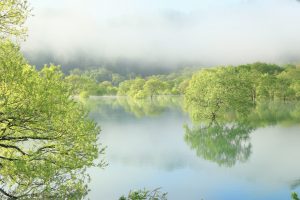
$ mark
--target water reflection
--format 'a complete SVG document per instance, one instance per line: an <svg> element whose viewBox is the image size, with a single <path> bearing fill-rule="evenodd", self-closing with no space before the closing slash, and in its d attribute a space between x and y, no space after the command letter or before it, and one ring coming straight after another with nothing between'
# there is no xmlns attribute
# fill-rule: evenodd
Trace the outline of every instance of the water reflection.
<svg viewBox="0 0 300 200"><path fill-rule="evenodd" d="M242 104L238 106L243 108L238 109L244 112L236 111L223 111L215 112L205 110L209 113L214 113L209 120L206 115L202 115L203 111L199 110L200 108L193 107L188 110L189 115L193 122L194 126L190 129L188 125L185 125L185 140L192 150L195 150L197 155L198 156L225 166L233 166L237 161L244 162L250 157L251 151L251 144L249 141L249 135L258 128L277 125L291 126L300 123L300 117L299 112L300 104L292 102L291 103L275 102L264 102L256 105L256 106L249 105L247 106Z"/></svg>
<svg viewBox="0 0 300 200"><path fill-rule="evenodd" d="M237 123L233 124L220 124L216 122L212 122L207 126L201 126L190 128L186 125L185 127L185 134L184 138L186 143L190 146L190 148L196 151L197 156L201 157L208 160L218 163L220 165L228 166L232 166L238 161L244 162L248 159L251 153L251 145L249 139L249 135L253 129L252 127L245 124L241 124Z"/></svg>
<svg viewBox="0 0 300 200"><path fill-rule="evenodd" d="M250 157L252 145L249 139L252 132L258 128L279 125L286 127L295 125L300 123L300 103L290 102L291 103L273 102L266 102L255 105L256 106L239 104L239 110L219 110L218 112L210 111L206 108L200 107L194 107L187 109L181 97L176 97L162 96L152 100L135 100L128 98L100 98L95 97L89 100L86 105L90 107L92 111L93 118L98 118L99 121L107 119L112 121L112 118L120 120L148 117L153 117L158 116L170 110L174 109L182 112L184 111L188 113L192 123L192 125L184 124L184 140L191 149L196 152L196 155L206 160L212 161L223 166L231 167L238 162L245 162ZM202 113L214 113L213 118L209 118ZM113 117L112 114L118 114Z"/></svg>
<svg viewBox="0 0 300 200"><path fill-rule="evenodd" d="M166 112L171 109L176 109L181 111L182 107L182 103L183 101L182 97L175 96L169 97L171 96L160 96L151 100L147 99L142 100L138 100L125 97L92 97L87 101L85 102L86 108L90 110L92 118L102 120L112 120L110 119L119 120L123 120L129 118L134 118L153 117L158 116Z"/></svg>
<svg viewBox="0 0 300 200"><path fill-rule="evenodd" d="M300 102L291 102L287 103L279 102L264 102L256 105L255 109L252 109L252 111L246 115L248 123L254 124L253 125L258 128L261 127L273 126L278 125L286 127L289 127L298 124L300 124Z"/></svg>
<svg viewBox="0 0 300 200"><path fill-rule="evenodd" d="M141 111L148 106L157 107L149 102L141 103L141 101L120 103L119 98L95 98L89 100L96 105L91 111L92 117L98 121L103 131L101 141L108 146L106 153L109 164L105 172L92 171L93 180L90 195L91 199L116 199L133 188L151 188L159 186L163 187L169 194L170 199L240 199L241 195L247 199L282 199L290 196L290 186L298 179L300 163L295 157L299 151L299 127L294 125L299 124L299 104L291 103L282 105L280 102L262 103L250 108L250 111L246 115L236 111L227 111L219 114L214 121L208 119L204 120L193 121L190 112L183 113L182 99L172 106L157 102L160 110L154 114ZM133 108L140 109L141 115L137 115ZM130 99L123 98L122 101L130 101ZM107 115L103 115L106 111Z"/></svg>
<svg viewBox="0 0 300 200"><path fill-rule="evenodd" d="M184 124L184 140L191 149L196 152L196 155L202 158L219 164L223 166L232 167L238 162L244 162L248 160L251 154L252 145L249 139L252 132L258 128L277 125L290 126L300 123L300 103L267 102L259 103L256 105L246 105L240 104L238 110L220 110L217 112L206 109L204 114L202 107L193 107L188 109L184 109L185 106L181 97L174 97L162 96L153 100L135 100L128 98L102 98L99 102L99 98L93 98L86 104L92 108L92 113L96 112L93 118L98 117L98 120L113 119L111 118L122 120L130 118L135 119L133 118L153 117L161 115L171 109L175 109L187 112L191 120L192 124ZM214 113L209 119L207 113ZM116 113L116 117L111 115Z"/></svg>

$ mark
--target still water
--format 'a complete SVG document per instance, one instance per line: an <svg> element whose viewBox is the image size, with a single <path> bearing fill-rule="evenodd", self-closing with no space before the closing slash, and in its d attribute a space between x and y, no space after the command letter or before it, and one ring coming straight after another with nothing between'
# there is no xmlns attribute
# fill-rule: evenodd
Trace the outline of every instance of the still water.
<svg viewBox="0 0 300 200"><path fill-rule="evenodd" d="M101 127L100 143L107 147L104 158L109 165L104 169L90 169L91 181L89 185L91 190L87 198L94 200L116 200L122 195L126 195L131 189L154 189L160 187L162 192L168 192L168 200L187 200L246 199L267 199L278 200L289 199L292 191L300 192L300 160L299 156L300 148L300 133L299 118L291 117L291 113L285 113L282 119L276 111L272 113L272 121L268 123L262 122L262 115L266 114L264 108L255 118L260 125L254 128L247 128L247 136L239 137L234 136L234 140L230 135L208 139L201 137L187 137L187 127L191 131L193 126L187 113L183 111L181 99L177 97L171 97L153 102L137 102L125 98L91 97L86 103L90 110L90 115ZM296 108L292 108L289 112L294 112Z"/></svg>

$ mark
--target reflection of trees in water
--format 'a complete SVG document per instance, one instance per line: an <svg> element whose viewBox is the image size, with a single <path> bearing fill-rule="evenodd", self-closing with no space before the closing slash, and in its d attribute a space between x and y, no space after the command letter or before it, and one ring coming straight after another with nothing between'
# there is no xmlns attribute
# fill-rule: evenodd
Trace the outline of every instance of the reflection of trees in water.
<svg viewBox="0 0 300 200"><path fill-rule="evenodd" d="M110 119L111 115L116 114L120 114L122 111L126 113L134 115L134 117L138 118L150 116L157 116L165 112L170 109L177 109L181 110L182 98L178 96L177 97L171 96L159 96L152 99L144 99L138 100L126 97L108 98L98 98L90 99L85 102L87 108L88 108L94 113L101 116L105 119Z"/></svg>
<svg viewBox="0 0 300 200"><path fill-rule="evenodd" d="M181 108L181 98L179 97L162 96L158 96L158 97L151 99L144 99L138 100L127 98L118 98L118 102L120 106L122 106L127 113L132 113L136 117L141 118L139 117L152 116L157 116L161 114L170 108L174 108L176 107Z"/></svg>
<svg viewBox="0 0 300 200"><path fill-rule="evenodd" d="M245 123L257 128L262 127L274 125L283 125L287 126L296 124L300 124L300 102L278 102L274 101L272 102L263 102L257 103L255 107L251 106L239 105L239 107L245 107L239 109L244 111L240 112L236 110L229 110L218 111L216 121L224 123L239 122ZM191 109L187 111L191 119L194 124L201 123L206 122L204 123L208 123L213 120L205 115L201 115L202 111L201 112L202 107L191 107Z"/></svg>
<svg viewBox="0 0 300 200"><path fill-rule="evenodd" d="M213 123L211 118L207 118L207 115L202 115L201 107L193 107L187 112L194 123L194 128L185 127L185 141L196 152L199 157L216 162L221 165L232 166L237 162L243 162L247 160L251 154L251 146L249 137L250 133L257 128L280 124L286 126L300 123L300 103L290 102L261 102L254 105L239 104L240 109L236 110L224 109L219 110ZM128 98L106 98L90 99L87 104L92 108L92 112L96 115L103 115L104 119L111 119L112 115L117 113L121 119L125 119L124 114L133 114L136 118L148 116L156 116L161 114L169 109L175 109L182 110L182 98L178 97L173 97L163 96L152 100L135 100ZM211 112L206 107L207 114Z"/></svg>
<svg viewBox="0 0 300 200"><path fill-rule="evenodd" d="M218 163L220 165L228 166L232 166L238 161L242 162L246 161L249 157L251 153L251 145L249 141L249 133L254 129L244 124L232 124L228 125L224 124L219 124L215 122L208 125L196 126L192 128L185 126L185 136L184 138L186 142L192 149L196 151L197 156L201 157L208 160Z"/></svg>
<svg viewBox="0 0 300 200"><path fill-rule="evenodd" d="M155 116L159 115L164 112L167 108L166 106L162 105L159 101L155 102L150 100L133 100L135 99L128 100L128 98L122 98L117 100L121 107L122 106L127 113L131 113L138 118L140 118L146 116Z"/></svg>
<svg viewBox="0 0 300 200"><path fill-rule="evenodd" d="M294 190L300 186L300 179L298 179L293 181L292 181L290 185L290 189Z"/></svg>
<svg viewBox="0 0 300 200"><path fill-rule="evenodd" d="M246 107L239 109L242 110L249 110L249 113L227 110L219 111L217 114L218 117L213 120L201 115L202 112L196 109L202 109L193 107L192 112L189 112L191 119L194 123L194 127L192 129L185 125L185 141L192 149L196 151L197 155L207 160L213 161L221 165L232 166L238 161L242 162L247 160L251 153L251 145L249 139L249 134L257 128L276 125L288 126L298 124L300 123L300 103L290 102L291 103L275 102L262 102L253 107L247 107L244 105L238 105Z"/></svg>
<svg viewBox="0 0 300 200"><path fill-rule="evenodd" d="M281 125L286 126L298 124L300 123L300 103L298 102L289 102L285 103L281 102L261 102L263 103L258 103L254 109L246 116L249 124L250 123L256 127L262 127L274 125Z"/></svg>

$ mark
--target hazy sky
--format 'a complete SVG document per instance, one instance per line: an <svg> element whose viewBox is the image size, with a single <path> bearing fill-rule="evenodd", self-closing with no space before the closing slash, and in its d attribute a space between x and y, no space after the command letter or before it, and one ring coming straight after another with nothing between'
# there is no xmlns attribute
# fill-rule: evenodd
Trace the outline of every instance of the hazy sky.
<svg viewBox="0 0 300 200"><path fill-rule="evenodd" d="M47 52L63 63L79 56L84 56L97 61L105 60L111 62L124 59L135 62L146 63L160 63L164 66L172 66L184 64L218 65L246 63L258 61L278 63L300 62L300 3L295 0L224 0L220 1L206 0L31 0L34 17L28 19L29 37L23 45L23 49L29 56L42 52Z"/></svg>

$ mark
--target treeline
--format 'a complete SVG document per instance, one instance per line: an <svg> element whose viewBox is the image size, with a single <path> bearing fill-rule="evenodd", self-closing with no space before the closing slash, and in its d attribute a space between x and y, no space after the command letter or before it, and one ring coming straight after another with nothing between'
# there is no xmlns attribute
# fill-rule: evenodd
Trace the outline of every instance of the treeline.
<svg viewBox="0 0 300 200"><path fill-rule="evenodd" d="M68 76L66 76L66 80L73 85L73 91L75 95L79 95L85 97L92 95L98 96L109 95L129 96L133 98L138 99L149 97L153 97L155 95L175 95L182 94L187 86L190 79L192 75L195 70L187 68L168 74L164 74L148 76L143 76L139 74L134 73L130 73L126 75L123 75L102 67L102 68L85 71L77 69L72 70Z"/></svg>
<svg viewBox="0 0 300 200"><path fill-rule="evenodd" d="M300 70L299 66L290 65L283 67L262 63L253 63L255 64L242 65L235 67L222 67L211 69L204 69L193 75L185 92L185 100L186 108L193 113L194 118L205 119L215 119L219 113L222 113L231 110L237 111L240 113L245 113L249 112L246 108L258 102L265 101L274 101L276 100L285 102L287 101L300 100Z"/></svg>
<svg viewBox="0 0 300 200"><path fill-rule="evenodd" d="M151 98L156 95L174 95L187 94L187 99L194 98L198 98L199 95L204 96L209 93L212 97L221 95L222 99L227 98L239 99L239 101L248 102L249 98L253 102L261 100L280 100L284 101L291 100L298 100L300 97L300 70L299 66L293 65L280 66L272 64L262 63L253 63L255 64L242 65L234 67L233 66L210 68L197 70L190 68L182 69L172 73L166 74L147 76L142 76L138 74L132 73L125 75L119 74L106 68L102 68L85 71L77 69L72 70L65 79L73 85L73 90L75 95L87 96L92 95L100 96L105 95L110 95L129 96L136 99ZM235 94L239 98L236 98L232 95Z"/></svg>

